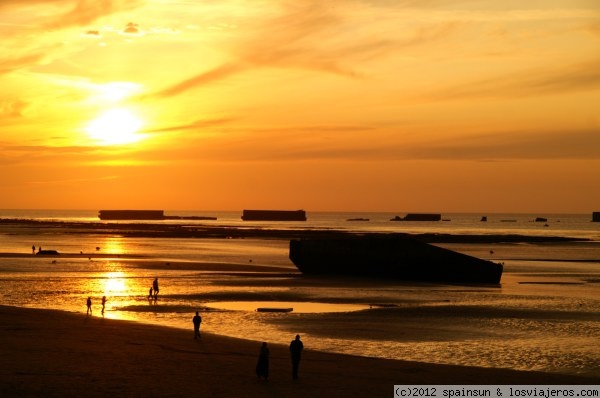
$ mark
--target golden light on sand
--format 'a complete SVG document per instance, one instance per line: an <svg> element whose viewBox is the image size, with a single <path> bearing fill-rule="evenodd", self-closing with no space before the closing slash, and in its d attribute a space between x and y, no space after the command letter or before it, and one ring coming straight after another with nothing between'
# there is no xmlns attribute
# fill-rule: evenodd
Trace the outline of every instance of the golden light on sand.
<svg viewBox="0 0 600 398"><path fill-rule="evenodd" d="M140 134L139 131L143 125L142 120L131 111L125 108L112 108L102 113L95 119L90 122L86 128L87 135L99 145L121 145L134 143L143 139L144 135Z"/></svg>

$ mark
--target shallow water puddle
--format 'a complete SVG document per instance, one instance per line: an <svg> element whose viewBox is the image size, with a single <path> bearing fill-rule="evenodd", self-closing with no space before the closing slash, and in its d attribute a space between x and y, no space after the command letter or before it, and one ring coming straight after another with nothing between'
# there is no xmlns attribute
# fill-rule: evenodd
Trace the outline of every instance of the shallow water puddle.
<svg viewBox="0 0 600 398"><path fill-rule="evenodd" d="M225 310L260 312L274 312L315 313L349 312L362 310L370 308L366 305L352 304L337 304L313 302L288 302L252 301L225 301L221 302L205 303L206 307Z"/></svg>

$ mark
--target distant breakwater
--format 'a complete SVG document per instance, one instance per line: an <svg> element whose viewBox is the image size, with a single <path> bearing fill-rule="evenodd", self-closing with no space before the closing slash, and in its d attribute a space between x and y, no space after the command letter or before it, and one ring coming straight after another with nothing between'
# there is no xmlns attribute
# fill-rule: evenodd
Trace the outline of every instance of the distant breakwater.
<svg viewBox="0 0 600 398"><path fill-rule="evenodd" d="M12 227L17 228L42 230L49 232L75 234L94 234L119 235L125 237L174 238L211 238L232 239L249 238L272 239L294 239L323 237L334 238L350 237L365 235L374 236L407 235L426 243L479 243L483 244L496 243L560 243L582 241L589 241L589 239L555 236L533 236L517 234L441 234L435 233L411 234L396 232L391 233L371 232L354 232L325 228L321 229L309 228L279 229L271 225L267 228L205 225L195 224L137 223L76 222L22 219L0 219L0 227L8 228Z"/></svg>

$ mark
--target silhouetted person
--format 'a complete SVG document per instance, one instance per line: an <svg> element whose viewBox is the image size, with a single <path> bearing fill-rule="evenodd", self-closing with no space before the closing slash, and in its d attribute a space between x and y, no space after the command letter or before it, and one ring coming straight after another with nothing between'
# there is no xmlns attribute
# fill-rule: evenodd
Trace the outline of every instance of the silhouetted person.
<svg viewBox="0 0 600 398"><path fill-rule="evenodd" d="M148 300L150 301L153 297L153 287L150 287L149 291Z"/></svg>
<svg viewBox="0 0 600 398"><path fill-rule="evenodd" d="M200 338L200 327L202 320L201 316L200 316L198 311L196 311L196 315L194 316L192 320L194 327L194 339Z"/></svg>
<svg viewBox="0 0 600 398"><path fill-rule="evenodd" d="M256 374L258 379L264 378L264 380L268 380L269 372L269 350L266 342L263 342L260 351L258 361L256 367Z"/></svg>
<svg viewBox="0 0 600 398"><path fill-rule="evenodd" d="M301 353L304 347L302 342L300 339L300 335L296 335L295 340L291 341L289 348L291 354L292 366L292 376L295 381L298 377L298 370L301 357Z"/></svg>
<svg viewBox="0 0 600 398"><path fill-rule="evenodd" d="M158 278L155 278L155 281L154 279L153 284L154 298L156 301L159 291Z"/></svg>
<svg viewBox="0 0 600 398"><path fill-rule="evenodd" d="M87 300L86 305L87 303L87 310L86 315L91 314L92 314L92 302L91 297L88 297Z"/></svg>
<svg viewBox="0 0 600 398"><path fill-rule="evenodd" d="M101 313L103 317L104 315L104 313L106 301L106 296L103 296L102 299L102 308Z"/></svg>
<svg viewBox="0 0 600 398"><path fill-rule="evenodd" d="M36 248L35 245L32 245L32 254L36 254L35 253Z"/></svg>

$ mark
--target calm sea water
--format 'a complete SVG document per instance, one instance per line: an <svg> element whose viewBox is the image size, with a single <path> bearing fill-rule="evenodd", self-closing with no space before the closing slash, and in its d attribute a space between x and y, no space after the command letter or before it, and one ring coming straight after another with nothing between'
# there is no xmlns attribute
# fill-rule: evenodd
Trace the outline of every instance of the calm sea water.
<svg viewBox="0 0 600 398"><path fill-rule="evenodd" d="M485 234L508 233L518 233L539 236L567 236L589 238L600 241L600 224L591 222L592 214L508 214L496 213L490 214L472 213L442 214L443 222L389 222L394 216L403 216L407 213L385 213L307 212L307 222L246 222L241 220L242 211L166 211L165 215L192 216L206 216L217 217L217 220L185 221L188 225L200 224L224 226L246 227L255 226L266 228L273 227L294 229L298 228L352 230L363 231L420 233L424 232ZM98 210L0 210L0 218L10 218L67 221L98 222ZM548 222L534 222L537 217L544 217ZM364 218L370 221L348 221L348 219ZM181 223L181 221L173 220L162 223ZM487 217L487 222L480 222L482 216Z"/></svg>
<svg viewBox="0 0 600 398"><path fill-rule="evenodd" d="M591 214L443 214L445 221L429 223L390 222L390 218L404 213L308 213L308 222L274 223L241 221L241 212L200 211L196 212L166 211L167 215L218 217L216 221L195 221L186 223L236 227L333 229L358 231L471 234L519 234L541 236L564 236L590 240L560 244L445 244L449 248L506 264L501 286L463 286L349 279L308 278L300 276L288 258L288 241L275 239L213 239L125 238L118 235L79 234L71 231L9 226L0 227L0 253L15 253L0 255L0 305L48 308L84 313L86 297L94 299L94 316L100 316L100 297L108 296L104 317L191 329L191 315L199 309L203 316L203 330L253 340L286 343L297 333L302 334L307 348L369 356L430 362L582 374L600 377L600 350L597 343L600 336L600 223L591 223ZM0 218L97 222L97 211L65 210L0 210ZM30 255L32 244L65 253L95 253L112 254L104 258L70 257L46 258ZM155 302L147 300L148 287L156 276L161 284L160 298ZM261 313L254 310L260 306L282 306L295 308L292 313ZM195 263L213 263L211 271L202 270ZM276 272L256 272L256 267L276 268ZM536 217L546 217L548 222L534 222ZM366 218L370 221L346 221L351 218ZM481 216L487 216L488 222L480 222ZM233 263L237 272L229 272Z"/></svg>

